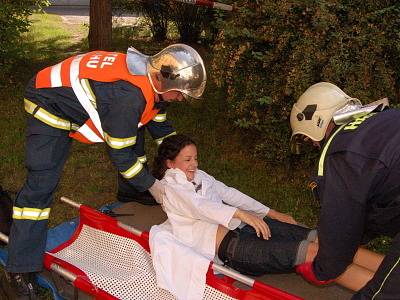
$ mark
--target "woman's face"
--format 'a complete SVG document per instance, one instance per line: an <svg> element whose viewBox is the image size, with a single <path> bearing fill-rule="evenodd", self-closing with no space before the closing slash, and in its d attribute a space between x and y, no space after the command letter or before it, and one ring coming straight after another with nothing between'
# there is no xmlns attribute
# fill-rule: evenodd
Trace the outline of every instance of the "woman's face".
<svg viewBox="0 0 400 300"><path fill-rule="evenodd" d="M167 167L170 168L177 168L184 172L186 176L188 181L192 181L194 178L194 176L198 166L197 155L197 149L195 145L191 144L184 147L179 153L174 160L167 160Z"/></svg>

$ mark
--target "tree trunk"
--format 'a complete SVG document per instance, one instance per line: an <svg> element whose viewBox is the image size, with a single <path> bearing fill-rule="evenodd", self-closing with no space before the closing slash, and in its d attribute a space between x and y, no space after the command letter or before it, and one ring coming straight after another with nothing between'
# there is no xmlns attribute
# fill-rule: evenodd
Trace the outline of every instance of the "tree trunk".
<svg viewBox="0 0 400 300"><path fill-rule="evenodd" d="M110 50L111 46L112 36L112 5L110 0L90 0L90 13L89 36L88 35L89 43L89 48L92 52L92 50Z"/></svg>

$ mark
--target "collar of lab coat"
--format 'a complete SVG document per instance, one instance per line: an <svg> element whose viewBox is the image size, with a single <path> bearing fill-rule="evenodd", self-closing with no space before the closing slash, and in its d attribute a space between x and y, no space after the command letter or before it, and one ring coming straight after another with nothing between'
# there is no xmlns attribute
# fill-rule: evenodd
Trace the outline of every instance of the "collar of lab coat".
<svg viewBox="0 0 400 300"><path fill-rule="evenodd" d="M163 179L164 180L169 184L177 184L181 186L184 186L191 190L195 191L195 187L201 183L202 187L200 194L204 195L204 191L208 186L208 184L203 180L202 175L202 173L205 173L197 169L194 178L195 185L191 182L187 180L185 173L181 170L177 168L170 168L172 169L167 169L167 170Z"/></svg>

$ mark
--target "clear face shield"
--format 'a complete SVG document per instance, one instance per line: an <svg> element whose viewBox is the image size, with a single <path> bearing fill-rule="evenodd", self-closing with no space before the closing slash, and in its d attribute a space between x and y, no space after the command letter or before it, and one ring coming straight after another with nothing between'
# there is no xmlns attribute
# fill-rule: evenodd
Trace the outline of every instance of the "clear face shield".
<svg viewBox="0 0 400 300"><path fill-rule="evenodd" d="M151 83L154 89L159 95L169 91L178 91L182 93L186 99L189 97L199 99L204 92L206 84L206 73L203 61L196 51L192 48L188 46L179 44L168 47L159 53L149 58L147 66L147 72Z"/></svg>

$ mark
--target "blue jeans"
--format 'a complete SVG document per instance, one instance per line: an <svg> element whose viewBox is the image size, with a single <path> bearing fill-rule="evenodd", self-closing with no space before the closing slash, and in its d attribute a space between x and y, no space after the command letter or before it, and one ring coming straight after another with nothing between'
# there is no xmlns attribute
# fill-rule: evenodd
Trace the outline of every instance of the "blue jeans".
<svg viewBox="0 0 400 300"><path fill-rule="evenodd" d="M301 244L307 246L309 242L307 240L311 230L307 228L278 221L267 218L263 219L268 225L271 231L271 238L267 240L257 237L256 232L251 226L247 225L241 229L229 232L225 237L221 243L218 253L219 258L227 265L243 274L257 276L269 273L286 273L293 272L294 267L298 258L299 249Z"/></svg>

